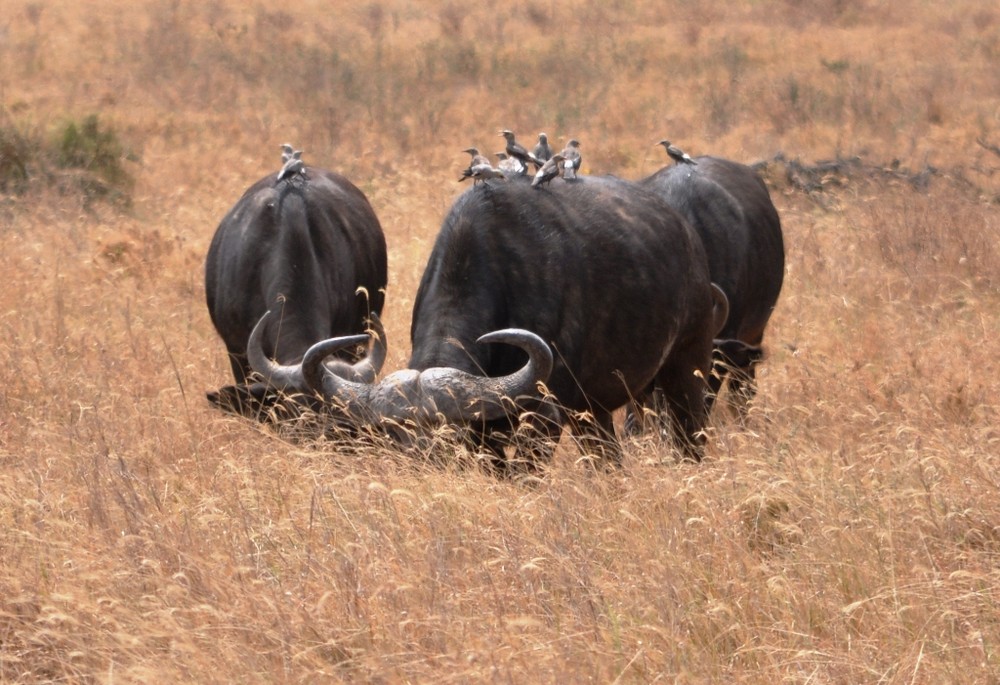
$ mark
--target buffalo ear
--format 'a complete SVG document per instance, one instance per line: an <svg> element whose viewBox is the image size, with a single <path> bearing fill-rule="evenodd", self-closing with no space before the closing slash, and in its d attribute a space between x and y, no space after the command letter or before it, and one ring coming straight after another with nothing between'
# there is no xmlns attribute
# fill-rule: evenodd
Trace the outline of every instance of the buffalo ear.
<svg viewBox="0 0 1000 685"><path fill-rule="evenodd" d="M718 334L724 327L728 319L729 311L730 307L728 299L721 287L714 283L710 283L713 303L712 309L713 321L713 335Z"/></svg>

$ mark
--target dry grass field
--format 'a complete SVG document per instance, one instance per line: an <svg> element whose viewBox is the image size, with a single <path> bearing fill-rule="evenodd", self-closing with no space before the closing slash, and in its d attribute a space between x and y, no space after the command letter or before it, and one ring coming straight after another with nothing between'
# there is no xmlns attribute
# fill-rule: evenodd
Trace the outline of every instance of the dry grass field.
<svg viewBox="0 0 1000 685"><path fill-rule="evenodd" d="M987 2L579 0L495 3L406 1L261 3L175 0L4 0L0 25L0 682L706 683L1000 683L1000 9ZM441 218L463 187L455 182L469 145L499 151L497 130L507 126L529 141L542 129L560 146L571 136L582 140L585 173L640 178L667 162L656 141L667 136L690 152L761 162L784 223L788 264L784 290L768 332L759 398L745 426L722 407L713 417L706 461L680 465L669 447L649 437L629 442L621 471L595 474L565 441L544 479L531 485L499 481L469 463L476 458L444 438L421 455L289 436L210 408L203 393L229 381L229 366L204 306L203 260L216 224L248 185L279 167L279 144L291 140L313 164L343 172L367 193L386 230L390 258L388 370L405 366L414 292Z"/></svg>

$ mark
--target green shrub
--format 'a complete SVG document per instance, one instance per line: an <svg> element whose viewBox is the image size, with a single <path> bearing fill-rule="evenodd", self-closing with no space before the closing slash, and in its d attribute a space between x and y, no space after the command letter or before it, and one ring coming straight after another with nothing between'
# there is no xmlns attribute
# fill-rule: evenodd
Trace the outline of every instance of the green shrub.
<svg viewBox="0 0 1000 685"><path fill-rule="evenodd" d="M104 199L128 207L131 203L131 197L134 181L124 163L134 157L111 128L101 126L97 115L91 114L79 122L72 120L62 125L49 139L31 134L5 116L0 117L0 193L22 194L39 179L52 184L62 192L82 195L85 203L98 199Z"/></svg>
<svg viewBox="0 0 1000 685"><path fill-rule="evenodd" d="M123 163L132 157L113 130L106 127L102 129L97 114L90 114L81 122L69 121L59 133L55 147L55 158L58 166L65 169L78 169L86 172L78 176L78 186L88 200L103 197L129 205L134 181Z"/></svg>
<svg viewBox="0 0 1000 685"><path fill-rule="evenodd" d="M5 124L0 126L0 192L21 192L27 185L29 178L28 170L31 160L32 149L38 149L28 138L12 125Z"/></svg>

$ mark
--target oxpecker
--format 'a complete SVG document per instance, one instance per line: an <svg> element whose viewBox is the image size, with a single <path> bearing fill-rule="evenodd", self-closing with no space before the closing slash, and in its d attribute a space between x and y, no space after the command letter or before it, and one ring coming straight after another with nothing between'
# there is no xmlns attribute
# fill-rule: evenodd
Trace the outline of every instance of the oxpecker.
<svg viewBox="0 0 1000 685"><path fill-rule="evenodd" d="M463 171L463 176L457 181L461 182L468 178L473 178L475 183L493 178L503 178L504 174L500 171L493 168L488 158L480 154L477 148L472 147L465 150L472 158L469 167Z"/></svg>
<svg viewBox="0 0 1000 685"><path fill-rule="evenodd" d="M580 145L579 141L575 139L571 139L560 155L564 159L562 173L564 180L571 180L576 179L576 173L580 168L582 161L582 157L580 151Z"/></svg>
<svg viewBox="0 0 1000 685"><path fill-rule="evenodd" d="M506 177L525 175L527 172L527 168L518 159L508 156L506 152L497 152L496 155L500 161L496 167L503 172Z"/></svg>
<svg viewBox="0 0 1000 685"><path fill-rule="evenodd" d="M555 154L540 167L533 179L531 185L534 187L539 187L543 184L547 184L564 170L564 157L560 154Z"/></svg>
<svg viewBox="0 0 1000 685"><path fill-rule="evenodd" d="M495 178L505 178L505 174L500 170L493 168L491 164L488 162L485 164L480 164L474 165L471 169L471 174L474 180L474 184L480 181L484 181Z"/></svg>
<svg viewBox="0 0 1000 685"><path fill-rule="evenodd" d="M692 159L689 155L679 148L671 144L669 140L663 139L657 144L664 146L668 156L678 164L684 164L697 165L696 161Z"/></svg>
<svg viewBox="0 0 1000 685"><path fill-rule="evenodd" d="M536 158L532 153L528 151L516 141L514 132L506 128L498 134L506 138L506 152L509 156L517 159L526 166L529 162L535 165L536 168L540 168L544 162Z"/></svg>
<svg viewBox="0 0 1000 685"><path fill-rule="evenodd" d="M551 158L553 152L548 142L547 133L541 132L538 136L538 142L531 153L540 161L544 162Z"/></svg>
<svg viewBox="0 0 1000 685"><path fill-rule="evenodd" d="M300 173L304 170L304 163L301 158L302 150L294 150L284 164L281 170L278 172L277 179L279 181L292 177ZM283 159L285 155L283 152Z"/></svg>

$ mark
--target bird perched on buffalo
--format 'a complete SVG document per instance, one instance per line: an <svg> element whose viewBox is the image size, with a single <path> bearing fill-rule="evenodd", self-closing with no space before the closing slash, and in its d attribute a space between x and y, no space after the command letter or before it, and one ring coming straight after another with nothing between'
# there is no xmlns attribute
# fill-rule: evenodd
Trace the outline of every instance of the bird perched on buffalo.
<svg viewBox="0 0 1000 685"><path fill-rule="evenodd" d="M541 132L538 136L538 142L531 152L540 162L544 162L551 158L553 152L548 142L547 133Z"/></svg>
<svg viewBox="0 0 1000 685"><path fill-rule="evenodd" d="M282 154L282 163L285 164L293 157L294 149L292 145L288 143L281 144Z"/></svg>
<svg viewBox="0 0 1000 685"><path fill-rule="evenodd" d="M695 165L698 163L681 149L671 144L669 140L660 140L658 144L664 147L669 157L678 164L684 164Z"/></svg>
<svg viewBox="0 0 1000 685"><path fill-rule="evenodd" d="M301 158L302 150L293 150L289 151L290 145L286 144L282 146L283 151L282 156L284 163L282 169L278 172L277 179L279 182L285 179L291 178L304 171L305 165Z"/></svg>
<svg viewBox="0 0 1000 685"><path fill-rule="evenodd" d="M527 174L527 168L520 161L515 158L508 156L506 152L495 153L499 160L497 167L498 170L504 173L505 177L510 178Z"/></svg>
<svg viewBox="0 0 1000 685"><path fill-rule="evenodd" d="M470 166L463 170L462 177L457 181L461 182L473 176L472 170L475 165L490 164L489 160L479 152L478 148L471 147L464 150L462 150L470 155Z"/></svg>
<svg viewBox="0 0 1000 685"><path fill-rule="evenodd" d="M505 152L511 157L518 159L526 168L529 163L534 164L537 170L545 163L537 158L515 140L515 133L509 129L505 129L498 134L502 136L506 139L506 145Z"/></svg>
<svg viewBox="0 0 1000 685"><path fill-rule="evenodd" d="M576 173L580 168L582 161L582 157L580 151L580 142L574 138L568 141L567 145L560 154L564 161L562 164L563 171L562 173L564 180L571 180L576 179Z"/></svg>
<svg viewBox="0 0 1000 685"><path fill-rule="evenodd" d="M556 154L546 161L536 173L531 183L532 187L539 187L550 182L554 178L564 172L564 157L560 154Z"/></svg>
<svg viewBox="0 0 1000 685"><path fill-rule="evenodd" d="M473 178L474 184L483 181L493 178L503 178L504 174L500 171L493 168L488 158L480 154L477 148L472 147L465 150L471 157L470 165L467 169L463 170L463 176L457 181L461 182L469 178Z"/></svg>
<svg viewBox="0 0 1000 685"><path fill-rule="evenodd" d="M482 165L476 165L472 167L472 176L474 180L474 184L480 181L484 181L497 178L505 179L505 174L500 170L495 168L489 163Z"/></svg>

